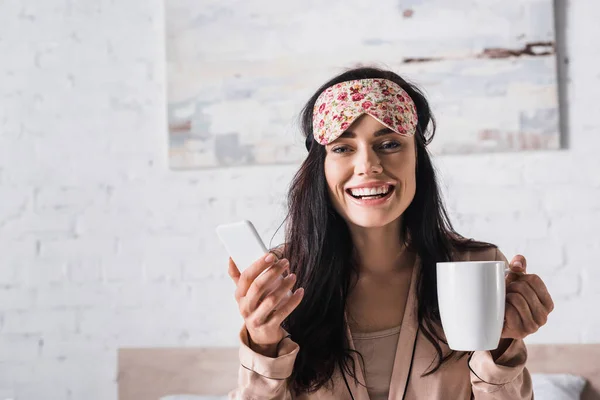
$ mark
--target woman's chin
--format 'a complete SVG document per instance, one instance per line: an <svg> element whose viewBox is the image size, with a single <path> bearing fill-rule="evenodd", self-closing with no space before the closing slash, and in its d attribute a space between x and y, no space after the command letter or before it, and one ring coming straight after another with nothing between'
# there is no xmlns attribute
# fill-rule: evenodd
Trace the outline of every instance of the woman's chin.
<svg viewBox="0 0 600 400"><path fill-rule="evenodd" d="M377 228L386 226L398 220L406 210L406 207L396 204L395 207L369 208L349 206L345 211L345 219L354 225L365 228Z"/></svg>
<svg viewBox="0 0 600 400"><path fill-rule="evenodd" d="M361 213L360 215L356 215L359 213L354 213L350 218L350 222L354 225L364 228L378 228L386 226L393 222L397 218L390 218L389 213L381 213L378 215L376 215L380 213L368 212L370 213Z"/></svg>

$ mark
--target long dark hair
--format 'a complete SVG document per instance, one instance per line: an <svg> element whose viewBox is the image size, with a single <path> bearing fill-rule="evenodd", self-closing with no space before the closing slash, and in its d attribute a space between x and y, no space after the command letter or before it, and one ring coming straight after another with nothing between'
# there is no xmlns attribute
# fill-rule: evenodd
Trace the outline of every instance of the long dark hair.
<svg viewBox="0 0 600 400"><path fill-rule="evenodd" d="M412 202L403 214L401 238L408 238L408 248L417 253L422 261L417 287L419 329L437 350L437 365L425 374L433 373L454 356L463 357L466 353L443 354L439 342L446 342L440 334L440 318L437 301L435 263L441 261L450 261L455 251L462 249L489 247L494 245L466 239L454 231L441 198L434 168L427 147L435 135L435 122L426 98L416 87L390 71L364 67L346 71L320 87L303 108L300 117L301 128L306 138L307 156L292 181L288 194L288 214L286 220L286 239L282 255L290 260L290 270L297 275L297 286L305 288L304 298L295 311L283 322L283 326L300 347L290 379L291 388L297 392L313 392L324 386L330 387L335 367L339 366L357 381L356 369L346 332L344 316L347 296L351 288L351 275L358 272L352 257L353 243L346 222L335 210L329 197L324 171L325 147L314 142L312 128L313 107L319 94L331 85L350 80L376 78L391 80L401 86L414 101L418 115L418 124L415 138L417 155L416 192Z"/></svg>

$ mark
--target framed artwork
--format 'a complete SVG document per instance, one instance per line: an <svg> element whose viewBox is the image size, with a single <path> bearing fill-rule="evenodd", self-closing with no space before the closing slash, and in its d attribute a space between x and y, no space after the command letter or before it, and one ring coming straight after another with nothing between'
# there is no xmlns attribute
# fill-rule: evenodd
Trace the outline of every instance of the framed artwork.
<svg viewBox="0 0 600 400"><path fill-rule="evenodd" d="M223 0L219 1L165 0L166 22L169 158L172 169L192 169L247 165L299 164L306 154L298 122L301 108L319 86L344 70L361 65L391 69L424 91L437 121L436 137L430 146L433 154L550 150L560 148L559 116L553 0L521 0L517 2L494 0L406 0L379 0L375 8L371 3L353 0L279 2Z"/></svg>

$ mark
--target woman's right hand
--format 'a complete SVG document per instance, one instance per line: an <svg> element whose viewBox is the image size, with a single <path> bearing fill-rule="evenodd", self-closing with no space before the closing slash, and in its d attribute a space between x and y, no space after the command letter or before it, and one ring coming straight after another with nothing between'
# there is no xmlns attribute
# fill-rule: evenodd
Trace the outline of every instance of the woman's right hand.
<svg viewBox="0 0 600 400"><path fill-rule="evenodd" d="M275 357L276 347L283 338L285 333L281 324L301 302L304 292L303 288L299 288L291 296L287 295L296 282L296 276L290 273L284 278L280 277L289 267L289 260L283 259L278 261L274 254L268 253L263 257L256 261L249 267L241 273L231 258L229 258L229 274L236 285L235 297L249 335L250 342L254 351L270 357ZM261 273L272 266L269 270L261 275Z"/></svg>

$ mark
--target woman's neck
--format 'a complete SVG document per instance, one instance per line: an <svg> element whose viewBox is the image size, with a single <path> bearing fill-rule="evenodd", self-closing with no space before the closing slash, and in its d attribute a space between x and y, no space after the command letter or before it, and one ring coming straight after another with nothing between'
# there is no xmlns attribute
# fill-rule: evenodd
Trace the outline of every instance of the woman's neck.
<svg viewBox="0 0 600 400"><path fill-rule="evenodd" d="M400 230L400 223L394 223L383 227L371 228L367 228L355 226L350 226L350 231L354 246L356 260L358 261L358 270L360 275L386 275L392 273L398 272L407 264L403 262L406 246L401 237Z"/></svg>

